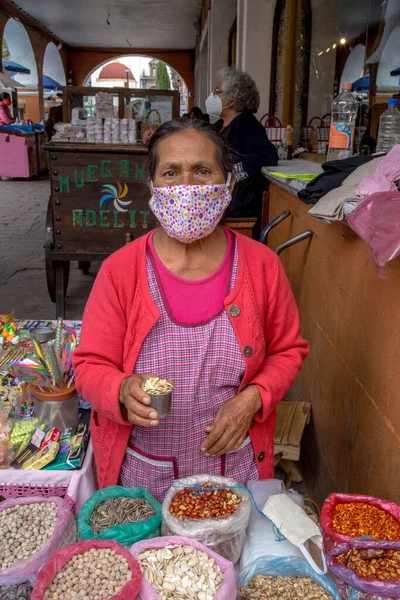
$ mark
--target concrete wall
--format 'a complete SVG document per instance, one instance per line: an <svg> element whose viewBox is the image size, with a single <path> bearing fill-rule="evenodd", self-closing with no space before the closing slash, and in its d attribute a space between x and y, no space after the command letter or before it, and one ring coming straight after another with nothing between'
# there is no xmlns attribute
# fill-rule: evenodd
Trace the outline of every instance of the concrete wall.
<svg viewBox="0 0 400 600"><path fill-rule="evenodd" d="M324 225L306 214L309 208L292 195L280 190L270 196L270 220L289 208L293 215L270 233L269 244L272 249L285 240L307 229L313 230L313 238L284 251L280 257L288 276L299 307L304 337L309 341L311 350L300 375L291 391L291 397L312 403L312 424L303 440L301 462L311 496L320 503L331 491L355 492L380 496L400 503L400 488L398 480L398 467L400 452L400 370L398 365L400 342L400 259L389 262L386 280L379 279L374 264L366 264L370 254L365 243L343 224Z"/></svg>
<svg viewBox="0 0 400 600"><path fill-rule="evenodd" d="M276 0L238 0L238 34L237 57L237 66L251 75L259 88L261 100L258 117L268 112L269 104L271 69L272 43L273 22Z"/></svg>
<svg viewBox="0 0 400 600"><path fill-rule="evenodd" d="M209 48L211 60L210 61L210 78L212 90L217 84L217 74L220 69L227 65L228 57L228 43L230 30L233 24L237 14L237 0L214 0L210 13L210 41Z"/></svg>

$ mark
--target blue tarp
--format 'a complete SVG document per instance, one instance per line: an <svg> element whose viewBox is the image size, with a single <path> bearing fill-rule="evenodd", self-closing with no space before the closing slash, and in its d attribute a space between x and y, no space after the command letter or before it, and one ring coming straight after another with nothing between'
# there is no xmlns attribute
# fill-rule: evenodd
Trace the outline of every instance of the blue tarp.
<svg viewBox="0 0 400 600"><path fill-rule="evenodd" d="M27 68L14 61L3 58L2 61L3 69L9 72L25 74L29 74L31 73L30 69Z"/></svg>
<svg viewBox="0 0 400 600"><path fill-rule="evenodd" d="M48 76L44 75L43 76L43 85L44 89L51 90L61 90L63 86L52 78Z"/></svg>
<svg viewBox="0 0 400 600"><path fill-rule="evenodd" d="M12 133L14 132L19 133L23 133L23 134L27 133L38 132L44 131L44 126L39 124L33 124L33 126L27 125L13 124L9 124L11 125L4 126L0 126L0 131L4 132L5 131Z"/></svg>
<svg viewBox="0 0 400 600"><path fill-rule="evenodd" d="M353 91L360 92L364 91L368 91L370 87L370 75L368 74L363 77L357 80L353 83Z"/></svg>

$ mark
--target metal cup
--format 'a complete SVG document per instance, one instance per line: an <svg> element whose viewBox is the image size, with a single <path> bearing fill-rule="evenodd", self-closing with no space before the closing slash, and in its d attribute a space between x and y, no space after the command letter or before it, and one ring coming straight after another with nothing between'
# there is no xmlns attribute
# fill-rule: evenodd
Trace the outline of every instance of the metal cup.
<svg viewBox="0 0 400 600"><path fill-rule="evenodd" d="M153 395L147 392L143 392L151 398L151 407L157 411L159 419L165 418L170 413L172 404L173 388L171 391L165 394ZM141 386L143 390L144 381Z"/></svg>

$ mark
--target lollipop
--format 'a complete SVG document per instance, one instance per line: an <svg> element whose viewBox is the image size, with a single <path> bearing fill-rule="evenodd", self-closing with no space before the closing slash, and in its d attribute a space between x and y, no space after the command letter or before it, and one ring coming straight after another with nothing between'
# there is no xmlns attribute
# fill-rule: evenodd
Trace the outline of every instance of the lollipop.
<svg viewBox="0 0 400 600"><path fill-rule="evenodd" d="M41 387L53 387L51 379L47 370L41 365L36 364L31 361L26 360L24 361L16 361L8 364L8 370L11 376L27 383Z"/></svg>
<svg viewBox="0 0 400 600"><path fill-rule="evenodd" d="M60 317L57 321L56 331L55 340L55 353L57 358L61 357L60 356L61 350L62 330L63 326L63 321Z"/></svg>
<svg viewBox="0 0 400 600"><path fill-rule="evenodd" d="M61 363L64 369L64 372L67 373L72 369L72 354L76 347L76 341L77 337L74 329L68 329L61 349Z"/></svg>

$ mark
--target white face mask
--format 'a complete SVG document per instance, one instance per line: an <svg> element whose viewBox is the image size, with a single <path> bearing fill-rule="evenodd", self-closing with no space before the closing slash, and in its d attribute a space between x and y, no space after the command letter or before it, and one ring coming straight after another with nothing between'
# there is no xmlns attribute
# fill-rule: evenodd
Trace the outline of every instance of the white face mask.
<svg viewBox="0 0 400 600"><path fill-rule="evenodd" d="M212 116L219 117L221 116L223 108L222 103L222 101L220 97L212 92L206 100L205 102L206 110L207 113Z"/></svg>

